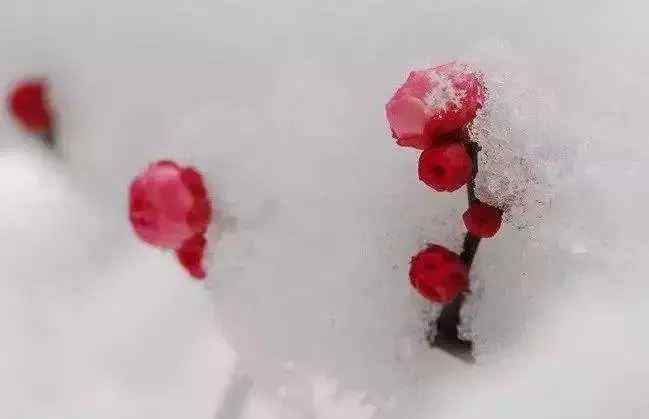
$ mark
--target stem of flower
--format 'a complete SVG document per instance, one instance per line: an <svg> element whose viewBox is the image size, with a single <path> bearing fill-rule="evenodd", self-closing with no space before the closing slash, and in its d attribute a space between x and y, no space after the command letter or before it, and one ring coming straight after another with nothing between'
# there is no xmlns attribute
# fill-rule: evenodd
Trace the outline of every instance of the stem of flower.
<svg viewBox="0 0 649 419"><path fill-rule="evenodd" d="M473 166L472 168L473 174L471 179L467 185L467 198L469 207L473 203L478 200L475 193L475 180L478 170L478 153L480 149L479 145L475 142L468 141L466 144L467 151L472 161ZM463 250L460 256L466 265L468 271L470 271L480 241L480 237L475 236L468 232L467 231L463 245Z"/></svg>
<svg viewBox="0 0 649 419"><path fill-rule="evenodd" d="M55 128L51 127L41 134L41 138L44 143L47 147L52 148L55 146L55 134L54 129Z"/></svg>
<svg viewBox="0 0 649 419"><path fill-rule="evenodd" d="M470 362L475 361L472 354L473 342L460 338L458 328L461 320L460 313L465 298L469 290L467 290L461 293L450 303L444 306L440 315L436 321L436 334L431 333L434 329L431 324L430 332L427 337L431 346L439 348L453 355ZM469 205L478 199L475 194L475 179L478 169L478 152L480 148L476 142L467 141L466 144L467 151L472 160L473 166L473 175L467 186L467 195ZM464 239L463 248L460 257L466 265L468 272L470 270L478 248L481 238L467 232Z"/></svg>
<svg viewBox="0 0 649 419"><path fill-rule="evenodd" d="M253 388L253 381L239 369L239 365L237 365L233 374L224 392L225 396L221 402L221 404L216 414L215 419L236 419L244 417L245 408L251 396Z"/></svg>

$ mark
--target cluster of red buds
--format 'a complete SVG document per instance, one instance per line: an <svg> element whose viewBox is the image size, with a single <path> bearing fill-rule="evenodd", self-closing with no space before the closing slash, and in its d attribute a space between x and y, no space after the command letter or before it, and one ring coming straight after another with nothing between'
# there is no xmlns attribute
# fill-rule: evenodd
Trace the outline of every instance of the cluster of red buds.
<svg viewBox="0 0 649 419"><path fill-rule="evenodd" d="M471 356L472 342L463 339L459 334L460 312L465 296L469 291L468 275L481 238L493 237L499 229L502 221L502 210L479 201L475 192L475 179L478 169L478 144L470 140L469 127L485 100L486 92L482 74L471 69L468 65L454 61L446 64L423 70L412 71L405 82L397 90L386 106L386 114L393 136L399 145L423 150L419 156L418 171L419 179L435 191L454 192L466 184L468 200L468 208L462 217L467 230L461 254L457 254L438 244L430 244L412 258L409 274L411 284L420 294L432 302L444 304L442 311L428 337L430 344L458 355Z"/></svg>

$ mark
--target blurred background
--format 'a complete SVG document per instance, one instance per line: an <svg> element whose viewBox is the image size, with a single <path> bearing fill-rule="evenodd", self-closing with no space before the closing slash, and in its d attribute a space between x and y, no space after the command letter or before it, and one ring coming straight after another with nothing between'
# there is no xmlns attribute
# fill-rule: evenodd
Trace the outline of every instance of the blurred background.
<svg viewBox="0 0 649 419"><path fill-rule="evenodd" d="M249 418L519 418L645 418L649 412L645 383L649 377L646 266L649 200L644 176L648 161L645 108L649 98L646 5L638 1L379 1L115 1L107 2L0 0L0 92L4 98L16 80L36 75L48 78L57 115L59 145L52 152L18 129L4 106L0 121L0 415L5 418ZM386 125L383 106L410 70L456 58L471 61L489 76L488 141L508 145L509 162L528 161L537 181L530 185L503 166L502 177L520 184L529 200L496 238L483 242L472 271L475 293L464 317L478 340L477 364L471 366L425 345L425 324L437 311L408 288L408 258L429 240L457 249L461 244L465 194L434 195L416 179L417 153L394 146ZM219 215L210 233L208 281L191 281L171 256L136 240L126 215L126 185L148 162L168 157L197 167L204 173Z"/></svg>

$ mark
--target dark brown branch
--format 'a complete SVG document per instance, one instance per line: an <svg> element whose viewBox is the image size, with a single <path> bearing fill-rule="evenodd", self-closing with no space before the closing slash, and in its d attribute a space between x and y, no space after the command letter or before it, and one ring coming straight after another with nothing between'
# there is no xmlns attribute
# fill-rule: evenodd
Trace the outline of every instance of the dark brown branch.
<svg viewBox="0 0 649 419"><path fill-rule="evenodd" d="M429 342L433 347L437 347L453 355L470 362L474 360L472 354L473 345L471 341L462 339L459 335L458 327L461 321L460 312L466 296L469 290L466 290L458 295L454 300L443 308L441 313L436 322L436 333L434 336L432 332L435 328L431 326L430 331L427 337ZM467 151L472 160L473 166L473 175L467 186L467 193L468 203L471 204L477 200L475 193L475 179L478 169L478 152L480 148L476 142L466 142ZM460 255L468 270L470 270L481 239L467 232L463 244L463 250Z"/></svg>

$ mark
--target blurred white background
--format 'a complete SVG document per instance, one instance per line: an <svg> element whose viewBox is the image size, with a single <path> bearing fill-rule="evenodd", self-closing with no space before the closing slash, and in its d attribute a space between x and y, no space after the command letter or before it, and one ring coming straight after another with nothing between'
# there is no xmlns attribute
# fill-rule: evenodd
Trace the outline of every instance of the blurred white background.
<svg viewBox="0 0 649 419"><path fill-rule="evenodd" d="M59 147L55 155L18 130L4 109L0 127L0 418L211 418L401 418L644 418L649 416L646 306L649 202L644 174L647 163L645 108L649 98L646 5L638 1L329 1L115 1L107 2L0 0L0 92L4 98L15 79L35 75L48 77L59 120ZM422 339L428 305L408 288L408 257L430 239L457 249L461 241L464 194L435 195L416 180L416 152L395 147L387 129L382 107L410 69L453 59L469 59L490 74L492 102L500 106L496 123L516 153L535 163L544 200L530 227L518 231L514 222L481 246L473 273L479 293L472 329L480 337L478 365L470 366L426 347ZM209 280L204 284L189 280L171 256L136 241L126 220L127 182L150 161L165 157L198 166L206 175L220 215L210 235ZM244 402L241 413L227 401L232 387Z"/></svg>

